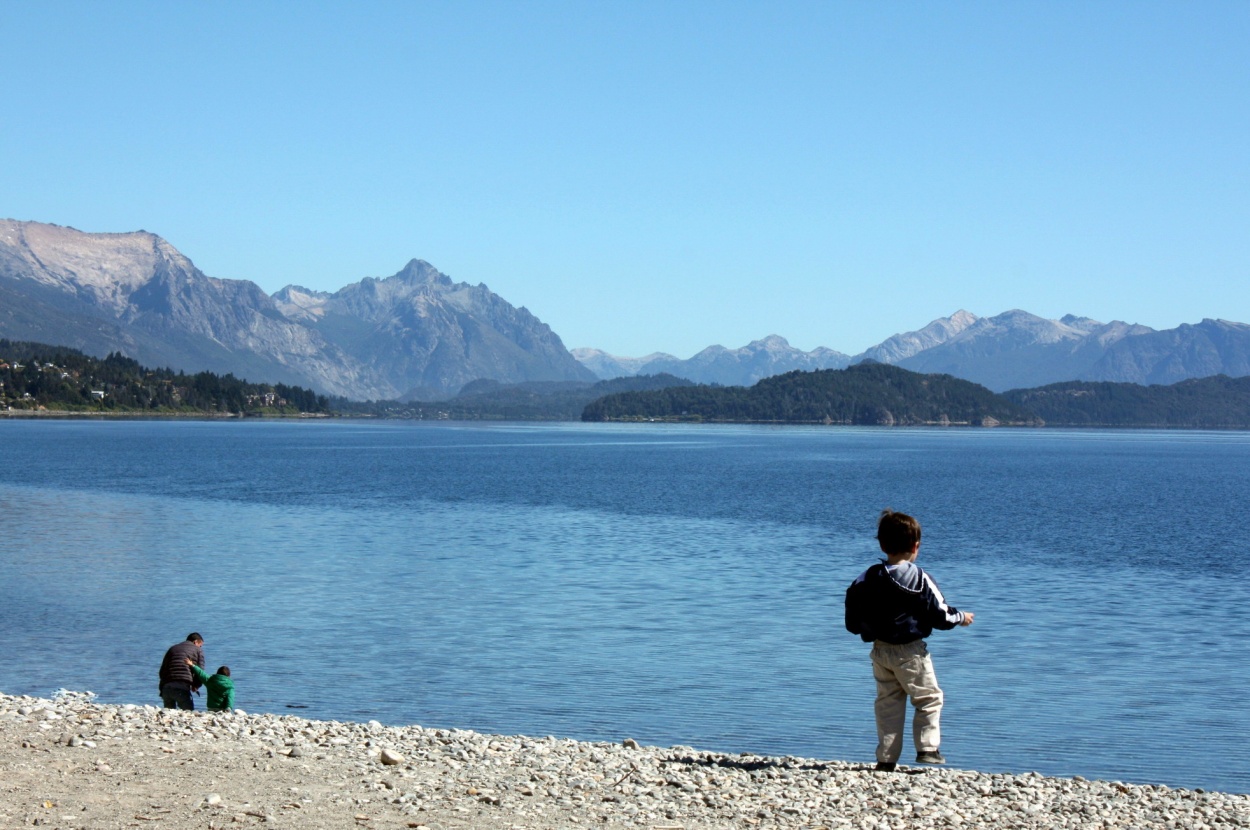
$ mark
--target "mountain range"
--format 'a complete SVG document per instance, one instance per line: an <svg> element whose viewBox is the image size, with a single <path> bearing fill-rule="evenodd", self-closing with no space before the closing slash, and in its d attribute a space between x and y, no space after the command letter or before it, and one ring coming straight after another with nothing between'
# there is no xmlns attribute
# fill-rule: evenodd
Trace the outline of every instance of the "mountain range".
<svg viewBox="0 0 1250 830"><path fill-rule="evenodd" d="M1250 375L1250 325L1212 319L1163 331L1118 321L1106 323L1071 315L1053 321L1017 309L991 317L979 317L962 309L919 330L896 335L853 357L824 347L807 352L791 347L783 337L771 336L735 350L713 345L685 361L663 353L641 358L619 358L596 349L576 348L572 354L601 378L664 372L700 383L749 386L763 378L796 370L837 369L868 361L891 364L922 373L942 373L973 381L997 392L1073 380L1168 384L1187 379L1223 374L1235 377Z"/></svg>
<svg viewBox="0 0 1250 830"><path fill-rule="evenodd" d="M0 219L0 337L70 346L98 356L117 351L148 365L240 375L250 380L294 384L354 399L405 399L447 397L477 378L517 381L597 380L595 375L572 358L555 333L526 309L513 307L484 286L458 283L417 259L386 279L365 278L332 294L288 286L271 297L251 281L210 278L165 240L145 231L115 234L88 233L56 225Z"/></svg>
<svg viewBox="0 0 1250 830"><path fill-rule="evenodd" d="M654 353L643 358L619 358L593 348L577 348L572 351L573 356L602 378L644 374L669 374L701 383L749 386L764 378L796 370L813 370L845 367L853 361L849 356L828 348L818 348L808 353L791 347L785 338L773 334L739 349L730 349L717 345L706 348L688 360L682 360L670 354Z"/></svg>
<svg viewBox="0 0 1250 830"><path fill-rule="evenodd" d="M391 277L361 279L331 293L290 285L270 296L252 281L210 278L163 238L147 232L91 233L45 223L0 220L0 337L69 346L97 356L118 352L150 366L238 375L252 381L295 385L354 400L430 401L451 399L466 385L482 379L508 384L569 381L583 383L626 376L668 374L698 383L744 386L787 372L838 369L871 360L925 373L945 373L1001 391L1068 381L1100 381L1163 384L1220 374L1250 376L1250 325L1212 319L1163 331L1117 321L1105 324L1073 314L1053 321L1017 309L986 318L961 310L915 331L898 334L853 357L823 346L805 353L775 334L734 350L714 345L685 360L660 352L640 358L617 357L589 347L568 352L558 335L524 307L515 307L483 285L461 284L416 258Z"/></svg>

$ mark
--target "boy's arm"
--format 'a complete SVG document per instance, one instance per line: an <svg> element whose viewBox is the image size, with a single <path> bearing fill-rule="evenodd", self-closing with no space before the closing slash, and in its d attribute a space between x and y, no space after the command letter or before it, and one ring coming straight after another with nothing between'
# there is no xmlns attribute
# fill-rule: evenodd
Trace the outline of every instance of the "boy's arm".
<svg viewBox="0 0 1250 830"><path fill-rule="evenodd" d="M202 684L208 680L210 676L206 671L199 666L189 660L188 661L188 665L193 675L198 681L196 685Z"/></svg>
<svg viewBox="0 0 1250 830"><path fill-rule="evenodd" d="M936 583L927 572L922 571L923 586L928 604L928 614L933 627L940 630L949 630L959 626L970 625L973 617L972 612L962 612L952 606L947 605L945 599Z"/></svg>
<svg viewBox="0 0 1250 830"><path fill-rule="evenodd" d="M234 691L233 683L226 691L225 704L225 708L232 711L235 707L235 689Z"/></svg>

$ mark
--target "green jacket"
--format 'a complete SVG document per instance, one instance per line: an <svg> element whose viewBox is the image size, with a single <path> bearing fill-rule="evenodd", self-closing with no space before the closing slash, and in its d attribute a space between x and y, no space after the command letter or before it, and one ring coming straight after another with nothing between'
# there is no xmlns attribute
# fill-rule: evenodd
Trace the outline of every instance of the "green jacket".
<svg viewBox="0 0 1250 830"><path fill-rule="evenodd" d="M207 709L211 711L219 711L230 710L234 708L234 685L232 679L226 675L216 674L210 675L203 669L193 664L190 668L195 676L207 688Z"/></svg>

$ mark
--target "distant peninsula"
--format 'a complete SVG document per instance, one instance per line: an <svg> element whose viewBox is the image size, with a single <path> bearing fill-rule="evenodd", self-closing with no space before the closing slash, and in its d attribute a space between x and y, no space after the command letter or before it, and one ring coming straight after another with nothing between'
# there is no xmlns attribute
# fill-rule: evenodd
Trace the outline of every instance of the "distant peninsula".
<svg viewBox="0 0 1250 830"><path fill-rule="evenodd" d="M1242 429L1250 428L1250 376L1233 378L1222 374L1204 378L1185 380L1169 385L1142 385L1130 383L1074 381L1005 392L1003 397L1036 414L1050 425L1078 427L1132 427Z"/></svg>
<svg viewBox="0 0 1250 830"><path fill-rule="evenodd" d="M666 421L673 422L827 424L889 426L938 425L1250 429L1250 377L1232 378L1223 375L1163 385L1099 382L1068 382L996 394L980 385L943 374L921 374L887 364L864 362L841 370L797 371L767 378L749 387L704 385L652 391L626 392L603 397L589 404L581 415L584 421Z"/></svg>
<svg viewBox="0 0 1250 830"><path fill-rule="evenodd" d="M607 396L588 404L581 417L585 421L660 420L664 421L782 423L898 426L921 425L1041 425L1042 421L1031 412L977 384L948 375L924 375L873 361L841 369L791 372L763 379L750 387L704 385L644 392L627 392Z"/></svg>

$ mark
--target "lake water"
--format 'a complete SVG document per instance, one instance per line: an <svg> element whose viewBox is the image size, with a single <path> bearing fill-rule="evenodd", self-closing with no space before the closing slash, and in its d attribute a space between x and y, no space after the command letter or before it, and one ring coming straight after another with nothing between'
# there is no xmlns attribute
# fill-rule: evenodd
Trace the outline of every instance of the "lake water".
<svg viewBox="0 0 1250 830"><path fill-rule="evenodd" d="M163 650L193 629L204 633L209 666L231 665L241 708L314 717L646 743L871 762L875 739L868 647L842 629L842 598L851 579L877 559L874 518L886 505L915 514L925 527L921 557L953 604L978 612L975 626L934 634L929 642L946 696L943 749L952 765L1250 792L1250 583L1240 569L1250 507L1250 433L580 425L468 425L388 422L0 422L0 692L46 696L61 687L93 690L106 702L158 703L156 672Z"/></svg>

